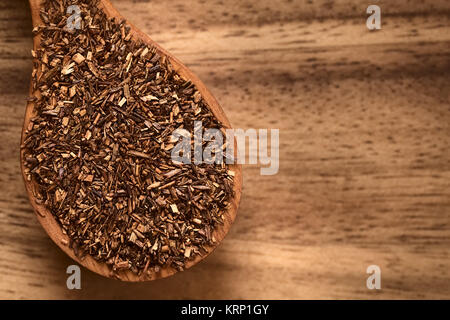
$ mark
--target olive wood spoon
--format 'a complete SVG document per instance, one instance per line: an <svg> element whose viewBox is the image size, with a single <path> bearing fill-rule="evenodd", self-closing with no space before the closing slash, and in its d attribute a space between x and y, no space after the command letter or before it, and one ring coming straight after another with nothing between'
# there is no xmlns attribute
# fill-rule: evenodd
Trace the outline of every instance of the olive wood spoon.
<svg viewBox="0 0 450 320"><path fill-rule="evenodd" d="M106 277L135 282L153 280L170 276L178 272L175 268L168 266L162 267L159 272L148 273L143 273L139 276L130 270L123 270L112 273L110 267L103 262L99 262L87 254L82 260L76 256L73 251L67 244L69 240L52 214L44 205L38 203L32 191L36 185L33 181L28 181L25 174L24 157L24 151L22 148L21 153L21 168L28 196L39 221L51 239L68 255L78 263L92 271ZM122 17L118 11L113 7L109 0L99 0L98 7L103 10L108 18L115 18L119 21L125 21L127 25L131 28L131 32L134 39L138 39L150 46L156 48L158 54L166 56L172 64L173 68L179 75L195 84L196 88L200 92L206 103L217 119L223 124L225 128L231 128L230 124L224 112L214 97L201 80L176 58L151 39L148 35L141 31ZM185 269L189 268L201 261L215 249L220 243L228 232L236 216L241 195L242 185L242 166L236 164L231 166L235 174L233 190L235 194L227 211L224 215L224 224L217 227L213 234L216 240L215 245L206 247L208 253L201 255L197 255L192 260L186 261ZM44 0L29 0L32 16L33 28L42 25L39 13L42 4ZM22 145L24 141L25 132L30 120L34 114L34 104L31 100L27 105L22 133ZM33 38L35 52L40 45L40 37L37 33ZM30 90L31 97L35 95L31 85Z"/></svg>

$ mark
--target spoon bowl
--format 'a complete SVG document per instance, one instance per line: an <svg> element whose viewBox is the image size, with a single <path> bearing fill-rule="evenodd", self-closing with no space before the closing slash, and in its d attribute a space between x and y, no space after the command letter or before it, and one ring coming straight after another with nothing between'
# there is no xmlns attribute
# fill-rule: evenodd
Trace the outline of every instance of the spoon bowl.
<svg viewBox="0 0 450 320"><path fill-rule="evenodd" d="M89 255L79 258L68 245L69 239L63 232L61 227L53 215L44 205L38 202L35 196L36 183L28 180L25 173L24 156L24 149L21 147L21 168L28 196L35 212L38 220L49 236L63 251L79 264L94 272L106 277L135 282L153 280L170 276L178 272L178 270L170 266L161 267L159 271L151 273L146 272L138 275L129 270L120 270L112 273L110 266L103 262L99 262ZM169 60L175 72L185 79L190 80L201 94L206 104L214 115L222 124L224 128L232 128L224 112L212 94L197 76L176 58L156 43L146 34L124 19L108 0L99 0L98 7L106 14L109 19L114 18L118 21L125 21L126 25L130 27L130 31L134 40L139 40L151 47L154 47L159 55L164 56ZM191 260L186 261L185 269L192 267L211 253L221 242L229 230L236 216L241 195L242 183L242 169L240 165L234 163L231 168L235 173L233 184L234 195L230 202L230 206L224 214L224 224L216 227L213 234L216 240L215 244L206 247L206 254L196 256ZM44 0L29 0L31 11L33 27L39 27L42 23L39 12ZM27 104L21 142L23 146L30 120L35 114L35 103L30 100ZM36 34L33 40L35 52L40 46L40 35ZM33 92L33 86L30 86L30 96L36 96L37 92Z"/></svg>

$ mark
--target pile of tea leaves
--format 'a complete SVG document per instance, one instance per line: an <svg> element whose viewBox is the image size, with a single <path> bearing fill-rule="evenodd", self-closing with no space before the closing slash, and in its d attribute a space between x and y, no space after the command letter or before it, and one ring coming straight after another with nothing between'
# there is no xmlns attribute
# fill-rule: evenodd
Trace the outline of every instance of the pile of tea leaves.
<svg viewBox="0 0 450 320"><path fill-rule="evenodd" d="M33 192L38 201L52 213L69 239L68 245L80 259L88 255L110 266L112 271L130 270L137 274L157 272L167 265L182 271L187 261L205 253L216 241L212 233L223 221L233 195L233 171L225 164L182 164L171 161L171 150L174 146L171 136L176 129L181 128L193 133L195 121L202 121L204 128L224 128L210 110L196 87L176 73L166 57L158 54L157 50L133 38L124 22L108 19L103 11L96 8L96 0L45 0L41 13L42 25L34 30L41 38L41 48L33 53L34 59L33 84L35 112L26 130L22 146L26 178L37 186ZM67 8L75 4L81 8L81 29L67 30Z"/></svg>

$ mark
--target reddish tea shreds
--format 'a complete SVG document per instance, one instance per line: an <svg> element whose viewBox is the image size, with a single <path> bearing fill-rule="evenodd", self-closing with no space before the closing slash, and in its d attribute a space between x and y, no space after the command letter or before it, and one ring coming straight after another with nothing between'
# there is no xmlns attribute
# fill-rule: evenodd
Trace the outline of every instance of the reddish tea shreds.
<svg viewBox="0 0 450 320"><path fill-rule="evenodd" d="M90 255L97 260L106 262L114 270L131 269L134 273L155 272L168 265L182 271L186 261L205 252L205 247L214 244L213 230L220 224L233 196L233 179L226 164L181 165L172 163L171 156L173 143L170 139L174 129L183 128L193 133L193 121L203 121L203 128L222 128L221 123L214 117L194 85L174 72L166 57L158 55L155 49L134 40L124 23L108 19L102 11L96 8L96 1L46 0L41 13L43 25L35 30L41 37L41 49L34 53L33 89L38 93L34 99L36 113L27 129L23 146L27 179L37 184L35 195L53 214L70 240L69 244L78 256ZM72 31L67 29L67 7L76 4L80 7L82 14L81 29Z"/></svg>

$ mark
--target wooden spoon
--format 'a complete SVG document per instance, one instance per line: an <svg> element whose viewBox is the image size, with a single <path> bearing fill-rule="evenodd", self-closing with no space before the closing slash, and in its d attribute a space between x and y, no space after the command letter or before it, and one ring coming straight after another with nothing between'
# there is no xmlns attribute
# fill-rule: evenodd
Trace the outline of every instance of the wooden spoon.
<svg viewBox="0 0 450 320"><path fill-rule="evenodd" d="M22 148L21 153L21 165L22 173L29 198L36 214L37 218L52 240L67 254L78 263L84 266L90 270L106 277L117 278L124 281L147 281L167 277L176 273L176 269L172 267L163 267L159 272L150 274L146 273L139 276L129 270L119 271L113 274L110 268L105 263L97 261L87 254L81 261L67 245L69 238L64 235L60 226L50 211L42 205L36 202L33 192L35 185L33 181L28 181L24 172L24 151ZM208 106L215 116L226 128L231 128L230 124L224 112L216 100L211 93L201 81L184 65L177 59L161 47L147 35L128 22L126 22L131 29L131 33L135 39L139 39L150 46L155 47L160 55L164 55L168 58L176 72L185 79L191 81L197 88L200 92ZM213 234L216 240L216 244L207 248L207 253L201 256L197 256L192 260L186 262L185 268L190 268L211 253L223 239L228 232L232 224L235 219L240 199L242 186L242 169L240 165L232 165L231 168L235 172L234 187L235 195L228 210L224 215L224 224L216 228ZM110 18L115 18L119 21L126 21L108 0L100 0L98 5L106 14ZM39 13L43 0L29 0L32 14L33 28L42 24ZM33 117L35 104L30 101L27 105L22 133L22 146L24 141L25 132L31 118ZM40 35L34 36L34 50L36 51L40 45ZM33 96L32 85L29 93Z"/></svg>

